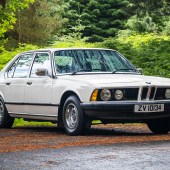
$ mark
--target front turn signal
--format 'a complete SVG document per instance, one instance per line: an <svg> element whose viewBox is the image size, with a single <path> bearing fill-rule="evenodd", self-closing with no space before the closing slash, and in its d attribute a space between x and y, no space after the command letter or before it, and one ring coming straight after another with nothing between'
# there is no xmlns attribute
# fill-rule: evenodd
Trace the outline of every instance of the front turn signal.
<svg viewBox="0 0 170 170"><path fill-rule="evenodd" d="M91 96L90 101L97 101L98 92L97 88L96 90L94 90Z"/></svg>

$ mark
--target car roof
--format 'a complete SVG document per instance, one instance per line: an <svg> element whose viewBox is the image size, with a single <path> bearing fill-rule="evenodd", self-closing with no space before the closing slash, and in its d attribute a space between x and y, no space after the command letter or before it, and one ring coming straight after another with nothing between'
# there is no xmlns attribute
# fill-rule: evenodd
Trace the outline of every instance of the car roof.
<svg viewBox="0 0 170 170"><path fill-rule="evenodd" d="M46 49L41 49L31 50L20 53L20 54L24 53L37 52L41 52L50 51L51 52L63 50L109 50L116 51L112 49L102 48L44 48Z"/></svg>

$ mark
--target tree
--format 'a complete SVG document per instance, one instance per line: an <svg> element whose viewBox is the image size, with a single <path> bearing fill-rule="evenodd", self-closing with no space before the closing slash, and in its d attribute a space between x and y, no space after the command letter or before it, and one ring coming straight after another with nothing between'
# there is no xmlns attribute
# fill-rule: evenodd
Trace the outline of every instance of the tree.
<svg viewBox="0 0 170 170"><path fill-rule="evenodd" d="M16 22L16 13L21 10L23 10L23 9L28 7L29 5L30 4L34 2L34 0L21 0L23 1L19 0L3 0L0 5L0 36L1 38L5 36L4 35L8 30L13 29L13 27Z"/></svg>
<svg viewBox="0 0 170 170"><path fill-rule="evenodd" d="M128 21L127 23L127 27L137 32L162 32L166 26L168 21L170 21L170 4L169 0L147 0L130 0L129 11L132 16Z"/></svg>
<svg viewBox="0 0 170 170"><path fill-rule="evenodd" d="M1 2L0 0L0 5L4 8L5 8L6 2L6 0L2 0Z"/></svg>
<svg viewBox="0 0 170 170"><path fill-rule="evenodd" d="M60 31L62 24L66 21L62 18L62 14L64 10L64 9L67 4L64 4L62 0L36 0L35 3L30 5L29 8L22 11L18 12L17 17L17 23L15 26L15 32L11 33L13 34L12 36L16 38L17 38L20 43L30 43L43 45L55 34Z"/></svg>
<svg viewBox="0 0 170 170"><path fill-rule="evenodd" d="M165 15L170 14L169 7L170 3L169 0L146 0L148 1L144 0L128 0L131 2L130 6L131 6L130 10L134 12L133 13L137 15L138 16L145 16L147 14L151 16L156 15Z"/></svg>
<svg viewBox="0 0 170 170"><path fill-rule="evenodd" d="M101 41L105 38L115 36L116 34L119 30L124 28L126 20L130 17L129 16L127 12L128 1L126 0L106 0L108 1L100 0L78 0L80 1L74 0L69 0L70 6L68 11L65 16L65 17L69 19L69 21L67 25L67 29L66 31L67 33L71 31L69 28L76 26L77 20L81 18L81 24L86 27L85 28L83 32L83 36L85 36L90 37L89 41Z"/></svg>

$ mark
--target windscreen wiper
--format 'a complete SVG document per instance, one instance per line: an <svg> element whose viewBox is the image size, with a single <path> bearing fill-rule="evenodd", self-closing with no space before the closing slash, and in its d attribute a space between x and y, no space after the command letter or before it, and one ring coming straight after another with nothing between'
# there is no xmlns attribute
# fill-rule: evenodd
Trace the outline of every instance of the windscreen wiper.
<svg viewBox="0 0 170 170"><path fill-rule="evenodd" d="M71 75L74 75L79 72L90 72L96 70L97 71L101 71L101 69L97 69L93 68L95 69L82 69L72 72Z"/></svg>
<svg viewBox="0 0 170 170"><path fill-rule="evenodd" d="M70 74L73 75L74 75L79 72L89 72L93 70L91 69L81 69L76 71L75 71Z"/></svg>
<svg viewBox="0 0 170 170"><path fill-rule="evenodd" d="M124 68L125 69L121 68L123 69L116 69L111 73L113 74L119 71L125 71L123 70L127 71L125 70L132 71L136 72L137 70L136 69Z"/></svg>

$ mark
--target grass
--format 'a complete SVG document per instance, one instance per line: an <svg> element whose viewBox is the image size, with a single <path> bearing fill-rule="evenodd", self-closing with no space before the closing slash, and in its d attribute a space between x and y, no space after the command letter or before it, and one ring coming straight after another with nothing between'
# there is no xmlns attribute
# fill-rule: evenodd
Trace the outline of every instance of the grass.
<svg viewBox="0 0 170 170"><path fill-rule="evenodd" d="M29 121L25 121L21 118L15 118L15 120L13 126L14 127L25 127L23 126L27 127L25 126L29 127L33 127L48 126L52 126L56 125L57 127L57 124L54 124L50 122L43 122ZM91 123L94 124L101 124L101 121L99 120L95 120Z"/></svg>
<svg viewBox="0 0 170 170"><path fill-rule="evenodd" d="M22 118L18 119L20 118L15 118L15 120L13 126L14 127L16 127L23 126L21 127L26 126L32 126L30 127L35 126L33 127L40 126L54 126L54 124L50 122L43 122L29 121L24 121Z"/></svg>

